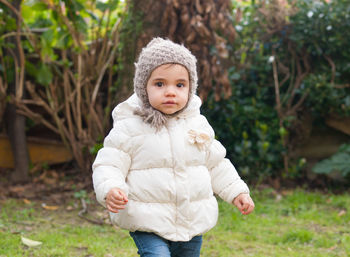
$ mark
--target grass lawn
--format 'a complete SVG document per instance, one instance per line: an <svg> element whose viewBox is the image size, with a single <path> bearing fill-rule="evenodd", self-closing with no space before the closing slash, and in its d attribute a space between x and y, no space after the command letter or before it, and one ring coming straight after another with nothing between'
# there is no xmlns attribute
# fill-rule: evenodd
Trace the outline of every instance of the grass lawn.
<svg viewBox="0 0 350 257"><path fill-rule="evenodd" d="M216 227L204 235L204 239L201 256L213 256L217 257L234 256L293 256L297 257L306 256L350 256L350 193L339 195L325 194L298 189L291 191L283 191L279 193L270 188L262 190L253 190L252 195L256 204L255 212L248 216L243 216L232 206L219 200L220 212L219 220ZM78 213L81 209L80 200L76 198L66 199L65 203L56 206L44 205L42 201L31 201L24 199L8 199L0 201L0 257L31 256L87 256L106 257L137 256L134 244L127 232L113 227L109 224L108 213L93 200L93 194L89 194L88 217L105 221L106 225L96 225L79 217ZM42 243L39 247L28 247L20 241L22 236Z"/></svg>

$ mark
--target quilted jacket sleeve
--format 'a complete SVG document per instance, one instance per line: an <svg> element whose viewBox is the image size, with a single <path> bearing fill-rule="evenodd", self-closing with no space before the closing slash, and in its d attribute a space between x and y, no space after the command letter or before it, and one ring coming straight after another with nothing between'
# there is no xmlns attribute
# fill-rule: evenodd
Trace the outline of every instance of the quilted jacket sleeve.
<svg viewBox="0 0 350 257"><path fill-rule="evenodd" d="M225 201L231 204L234 199L241 193L249 193L249 189L245 182L241 179L238 173L232 163L225 157L226 153L226 149L222 145L220 142L214 139L211 144L207 158L207 166L210 172L211 176L213 191L218 195Z"/></svg>
<svg viewBox="0 0 350 257"><path fill-rule="evenodd" d="M93 174L92 176L93 180L93 184L96 196L98 202L105 206L105 199L107 194L111 188L116 187L120 188L122 190L128 195L128 188L125 182L126 177L131 164L131 160L129 152L127 148L129 136L125 133L125 129L123 129L115 124L113 128L104 140L104 144L102 149L100 149L92 166Z"/></svg>

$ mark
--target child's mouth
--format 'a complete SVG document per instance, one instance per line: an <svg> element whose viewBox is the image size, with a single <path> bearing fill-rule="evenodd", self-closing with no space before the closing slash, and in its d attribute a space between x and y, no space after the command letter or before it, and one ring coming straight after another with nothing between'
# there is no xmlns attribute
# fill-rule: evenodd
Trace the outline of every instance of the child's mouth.
<svg viewBox="0 0 350 257"><path fill-rule="evenodd" d="M175 104L175 101L167 101L165 102L163 103L165 104Z"/></svg>

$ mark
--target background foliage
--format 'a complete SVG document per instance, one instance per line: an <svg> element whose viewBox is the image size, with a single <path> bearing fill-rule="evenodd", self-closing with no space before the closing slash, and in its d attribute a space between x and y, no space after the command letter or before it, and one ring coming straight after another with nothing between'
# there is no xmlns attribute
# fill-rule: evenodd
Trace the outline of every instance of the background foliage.
<svg viewBox="0 0 350 257"><path fill-rule="evenodd" d="M278 177L295 178L304 176L302 169L306 163L304 158L291 159L291 154L306 132L302 127L303 112L311 112L317 126L324 126L324 120L330 113L349 117L350 97L350 86L348 81L350 69L348 60L350 52L348 37L350 32L349 5L348 1L314 1L301 0L293 2L271 0L269 5L262 1L252 1L248 3L235 3L234 14L243 16L236 28L239 36L232 47L234 51L233 60L235 64L230 70L230 74L233 96L217 103L211 97L205 104L203 110L209 118L217 133L217 137L222 140L228 151L228 156L243 171L242 175L257 180L269 177ZM274 78L274 64L279 76ZM279 95L276 95L276 82L278 83ZM328 165L328 171L335 170Z"/></svg>
<svg viewBox="0 0 350 257"><path fill-rule="evenodd" d="M308 135L303 120L306 112L312 114L314 124L321 127L329 115L350 117L350 86L348 80L350 76L350 41L350 6L347 0L319 1L301 0L293 1L274 0L270 1L233 1L231 19L237 34L233 40L226 37L219 27L211 26L213 34L223 42L226 48L224 53L230 53L229 68L230 98L218 97L218 92L203 92L207 96L202 109L215 129L218 138L227 148L228 157L235 163L244 177L257 181L269 178L302 178L304 174L305 159L301 156L293 157L294 148ZM132 20L133 16L125 6L134 2L113 0L105 2L99 1L75 0L55 1L40 0L22 1L20 14L14 12L6 0L0 0L0 118L7 102L15 103L21 113L28 117L28 126L44 125L61 138L72 152L80 168L87 170L94 155L101 146L101 140L110 128L110 113L119 94L123 95L120 77L125 64L125 52L132 52L129 41L143 30L144 23ZM28 95L27 99L20 99L8 93L8 85L17 81L24 70L27 78L19 84ZM26 60L23 67L14 62L13 54L16 44L11 38L20 38L20 46ZM201 6L199 0L186 14L198 18L195 14ZM19 14L23 22L19 31L14 16ZM208 51L214 55L220 50L214 43ZM174 1L174 8L167 9L171 14L178 6ZM343 175L350 175L346 170Z"/></svg>
<svg viewBox="0 0 350 257"><path fill-rule="evenodd" d="M123 12L124 5L115 0L107 2L79 0L69 1L24 1L21 5L21 13L6 7L12 5L4 0L0 7L6 10L1 13L4 25L0 42L0 49L11 53L18 49L23 52L24 66L14 62L13 54L7 55L1 51L0 58L2 66L0 70L3 80L0 86L5 93L7 88L13 81L15 71L19 70L26 73L25 82L18 83L16 78L16 88L22 88L28 95L28 99L15 98L9 92L6 96L9 102L16 104L19 113L28 117L28 124L44 126L59 137L71 151L80 169L90 171L92 157L88 149L94 150L95 145L109 129L109 116L111 109L115 104L112 97L113 77L116 71L116 55L118 48L120 18ZM22 32L13 33L17 29L14 23L13 12L23 21ZM16 45L5 39L15 37L19 40Z"/></svg>

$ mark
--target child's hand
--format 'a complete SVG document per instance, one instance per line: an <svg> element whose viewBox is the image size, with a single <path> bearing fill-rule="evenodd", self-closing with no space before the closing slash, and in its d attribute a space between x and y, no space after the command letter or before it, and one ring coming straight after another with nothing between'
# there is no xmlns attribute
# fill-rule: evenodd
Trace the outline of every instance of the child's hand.
<svg viewBox="0 0 350 257"><path fill-rule="evenodd" d="M123 191L121 189L117 188L112 188L107 194L106 199L106 203L107 209L111 212L118 213L120 209L121 210L124 209L128 201L127 197Z"/></svg>
<svg viewBox="0 0 350 257"><path fill-rule="evenodd" d="M255 206L253 201L249 194L245 193L241 193L233 200L233 204L238 208L240 212L244 215L250 214L254 209Z"/></svg>

